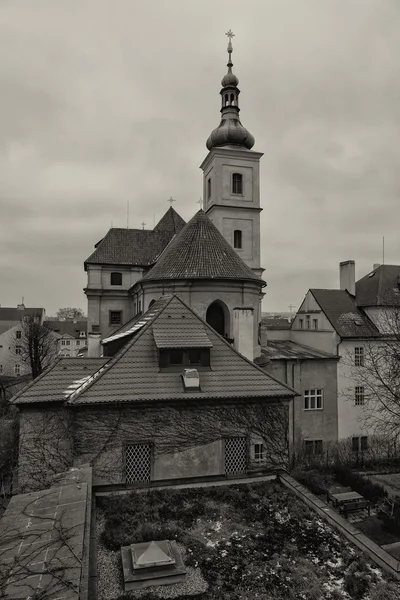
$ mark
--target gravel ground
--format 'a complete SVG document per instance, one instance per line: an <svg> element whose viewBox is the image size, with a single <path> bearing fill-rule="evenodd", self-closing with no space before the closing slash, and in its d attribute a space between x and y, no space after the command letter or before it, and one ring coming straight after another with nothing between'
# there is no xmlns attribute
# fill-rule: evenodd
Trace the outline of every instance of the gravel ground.
<svg viewBox="0 0 400 600"><path fill-rule="evenodd" d="M96 514L97 563L98 579L97 585L98 589L98 600L112 600L120 595L124 593L121 556L120 552L115 552L107 550L100 541L100 535L104 528L104 517L99 510ZM195 596L207 590L207 584L202 575L200 569L190 567L186 567L187 575L185 582L170 585L156 586L152 586L143 590L129 592L132 598L139 598L145 593L151 591L157 594L159 598L173 598L180 595ZM185 562L186 550L182 544L177 544L184 563Z"/></svg>

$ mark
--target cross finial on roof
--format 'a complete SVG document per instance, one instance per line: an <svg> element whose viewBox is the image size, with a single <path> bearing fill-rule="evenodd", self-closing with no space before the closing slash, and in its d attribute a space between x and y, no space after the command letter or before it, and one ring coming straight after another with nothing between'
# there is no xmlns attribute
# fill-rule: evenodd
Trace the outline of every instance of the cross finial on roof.
<svg viewBox="0 0 400 600"><path fill-rule="evenodd" d="M229 62L231 62L231 53L233 52L232 39L235 35L231 30L230 28L229 31L225 34L228 38L229 39L228 46L227 50L229 55Z"/></svg>
<svg viewBox="0 0 400 600"><path fill-rule="evenodd" d="M201 196L198 201L195 202L200 205L200 208L203 209L203 201Z"/></svg>
<svg viewBox="0 0 400 600"><path fill-rule="evenodd" d="M145 228L146 223L143 221L141 224L142 226L143 231Z"/></svg>
<svg viewBox="0 0 400 600"><path fill-rule="evenodd" d="M177 200L175 199L174 199L171 195L170 198L166 201L170 202L171 207L173 205L171 204Z"/></svg>

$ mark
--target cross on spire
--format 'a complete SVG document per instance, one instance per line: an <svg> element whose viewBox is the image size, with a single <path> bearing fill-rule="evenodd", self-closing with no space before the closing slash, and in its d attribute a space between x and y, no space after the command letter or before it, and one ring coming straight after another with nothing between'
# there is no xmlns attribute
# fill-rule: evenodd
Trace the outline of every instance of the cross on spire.
<svg viewBox="0 0 400 600"><path fill-rule="evenodd" d="M174 199L171 195L169 199L166 200L171 203L170 204L172 207L172 203L176 201L176 199Z"/></svg>
<svg viewBox="0 0 400 600"><path fill-rule="evenodd" d="M200 205L200 209L203 209L203 201L201 196L198 201L195 202Z"/></svg>
<svg viewBox="0 0 400 600"><path fill-rule="evenodd" d="M228 46L227 50L229 54L229 62L231 62L231 53L233 52L232 39L235 35L231 30L230 28L229 31L225 34L228 38L229 39Z"/></svg>
<svg viewBox="0 0 400 600"><path fill-rule="evenodd" d="M146 223L144 221L140 224L142 225L142 229L144 230Z"/></svg>

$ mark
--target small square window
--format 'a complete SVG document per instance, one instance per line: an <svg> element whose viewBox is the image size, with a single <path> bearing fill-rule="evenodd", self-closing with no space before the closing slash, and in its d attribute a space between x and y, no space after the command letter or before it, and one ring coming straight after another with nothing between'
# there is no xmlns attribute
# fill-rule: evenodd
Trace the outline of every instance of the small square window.
<svg viewBox="0 0 400 600"><path fill-rule="evenodd" d="M122 323L122 311L110 311L110 325L121 325Z"/></svg>
<svg viewBox="0 0 400 600"><path fill-rule="evenodd" d="M201 350L196 349L192 349L188 351L188 355L189 363L190 365L201 364Z"/></svg>
<svg viewBox="0 0 400 600"><path fill-rule="evenodd" d="M355 405L364 405L365 403L365 393L364 386L356 386L355 389Z"/></svg>
<svg viewBox="0 0 400 600"><path fill-rule="evenodd" d="M355 347L354 350L354 362L355 366L364 366L364 348L362 347Z"/></svg>
<svg viewBox="0 0 400 600"><path fill-rule="evenodd" d="M70 345L70 340L66 340L65 344L68 346Z"/></svg>
<svg viewBox="0 0 400 600"><path fill-rule="evenodd" d="M122 285L122 273L118 272L112 272L110 278L110 284L113 285Z"/></svg>
<svg viewBox="0 0 400 600"><path fill-rule="evenodd" d="M66 342L65 340L61 340L61 345L65 346Z"/></svg>
<svg viewBox="0 0 400 600"><path fill-rule="evenodd" d="M17 330L16 333L16 339L21 339L22 336L22 332L19 330Z"/></svg>
<svg viewBox="0 0 400 600"><path fill-rule="evenodd" d="M173 365L182 365L183 363L183 351L181 350L171 350L170 353L170 364Z"/></svg>
<svg viewBox="0 0 400 600"><path fill-rule="evenodd" d="M254 444L254 461L257 462L262 462L265 460L264 447L263 443L258 443Z"/></svg>

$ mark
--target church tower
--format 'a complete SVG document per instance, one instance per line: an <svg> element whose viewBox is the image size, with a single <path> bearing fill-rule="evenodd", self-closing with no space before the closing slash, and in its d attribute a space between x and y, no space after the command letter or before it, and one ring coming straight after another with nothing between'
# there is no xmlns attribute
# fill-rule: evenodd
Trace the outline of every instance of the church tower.
<svg viewBox="0 0 400 600"><path fill-rule="evenodd" d="M257 276L261 277L263 270L260 265L260 187L259 162L263 154L252 150L256 139L242 126L239 116L239 81L232 71L232 38L234 34L229 30L227 35L229 39L228 48L228 71L221 81L222 88L220 92L222 102L220 126L213 130L206 143L209 152L200 167L203 172L203 203L205 212L242 259L254 272Z"/></svg>

